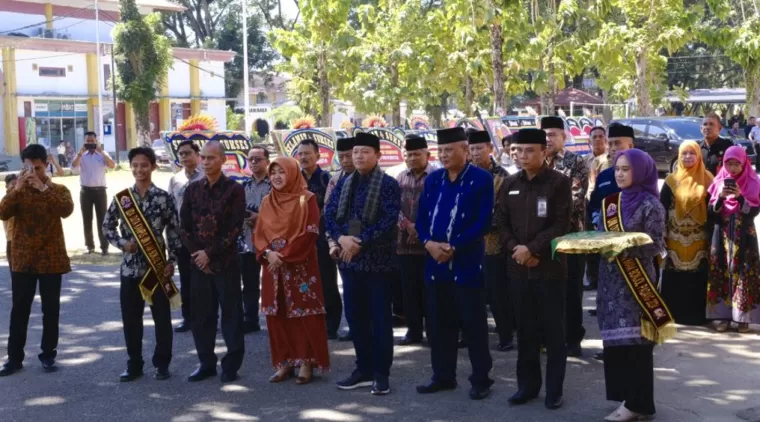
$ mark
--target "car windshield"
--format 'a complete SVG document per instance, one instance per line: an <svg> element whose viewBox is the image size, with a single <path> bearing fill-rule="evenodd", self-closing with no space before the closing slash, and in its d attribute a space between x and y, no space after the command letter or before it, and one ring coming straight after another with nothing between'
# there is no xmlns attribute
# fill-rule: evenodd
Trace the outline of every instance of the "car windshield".
<svg viewBox="0 0 760 422"><path fill-rule="evenodd" d="M674 132L679 138L689 140L698 140L703 138L701 131L701 124L697 121L676 120L666 121L666 126Z"/></svg>

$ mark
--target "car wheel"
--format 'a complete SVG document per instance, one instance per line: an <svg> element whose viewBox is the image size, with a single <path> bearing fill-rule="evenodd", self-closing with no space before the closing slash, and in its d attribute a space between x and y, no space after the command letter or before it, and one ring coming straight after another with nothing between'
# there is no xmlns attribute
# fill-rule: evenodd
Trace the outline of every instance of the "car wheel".
<svg viewBox="0 0 760 422"><path fill-rule="evenodd" d="M677 161L677 157L672 159L669 167L670 169L670 173L674 173L676 171Z"/></svg>

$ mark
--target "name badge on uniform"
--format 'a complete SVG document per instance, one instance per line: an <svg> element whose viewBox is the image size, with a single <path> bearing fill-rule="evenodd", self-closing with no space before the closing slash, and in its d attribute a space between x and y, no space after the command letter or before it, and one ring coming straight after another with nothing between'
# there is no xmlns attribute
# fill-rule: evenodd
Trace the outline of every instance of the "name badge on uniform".
<svg viewBox="0 0 760 422"><path fill-rule="evenodd" d="M519 193L519 191L509 191L509 195L518 195Z"/></svg>
<svg viewBox="0 0 760 422"><path fill-rule="evenodd" d="M537 200L537 216L540 217L547 217L547 198L545 197L539 197Z"/></svg>

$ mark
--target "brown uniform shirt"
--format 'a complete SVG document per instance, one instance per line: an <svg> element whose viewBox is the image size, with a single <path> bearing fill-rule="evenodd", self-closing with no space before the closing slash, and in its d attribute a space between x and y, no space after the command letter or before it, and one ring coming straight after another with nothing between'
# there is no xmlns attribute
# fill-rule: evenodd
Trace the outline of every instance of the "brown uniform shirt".
<svg viewBox="0 0 760 422"><path fill-rule="evenodd" d="M70 192L65 186L55 184L43 192L33 188L14 189L0 201L0 219L5 220L13 219L11 262L13 272L40 274L63 274L71 271L69 258L67 254L62 226L62 219L68 217L73 211L74 205Z"/></svg>
<svg viewBox="0 0 760 422"><path fill-rule="evenodd" d="M510 280L542 279L549 280L566 280L567 276L566 260L563 254L558 254L556 259L552 258L551 241L555 238L567 234L570 230L570 222L573 206L571 181L568 177L545 166L532 180L528 180L526 173L522 171L506 178L501 188L499 201L494 216L507 257L508 276ZM510 253L517 245L525 245L539 260L539 266L532 268L517 264Z"/></svg>

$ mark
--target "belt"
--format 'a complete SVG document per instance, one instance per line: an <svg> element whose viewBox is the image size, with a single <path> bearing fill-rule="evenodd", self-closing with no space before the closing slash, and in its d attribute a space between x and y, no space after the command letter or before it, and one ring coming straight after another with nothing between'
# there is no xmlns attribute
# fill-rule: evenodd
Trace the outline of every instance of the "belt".
<svg viewBox="0 0 760 422"><path fill-rule="evenodd" d="M90 190L95 191L104 190L108 189L104 186L92 187L85 186L81 186L81 189L84 190Z"/></svg>

